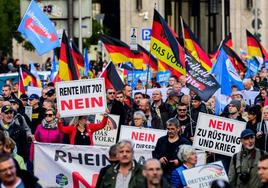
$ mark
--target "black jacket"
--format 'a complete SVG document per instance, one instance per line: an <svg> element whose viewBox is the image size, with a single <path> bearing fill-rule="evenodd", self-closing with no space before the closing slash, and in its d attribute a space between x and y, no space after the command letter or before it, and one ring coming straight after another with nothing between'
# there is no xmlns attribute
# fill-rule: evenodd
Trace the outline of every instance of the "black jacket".
<svg viewBox="0 0 268 188"><path fill-rule="evenodd" d="M178 161L177 153L179 149L179 146L184 144L191 145L191 142L185 138L180 136L178 141L171 143L168 140L168 136L166 135L167 136L160 137L158 140L154 151L152 152L153 158L159 159L163 157L166 157L168 161L177 159ZM178 166L176 166L173 164L168 163L167 165L162 165L162 166L164 173L170 173ZM170 156L167 155L170 154ZM175 148L174 150L172 149ZM170 147L171 146L173 147Z"/></svg>
<svg viewBox="0 0 268 188"><path fill-rule="evenodd" d="M28 157L28 152L27 145L28 147L27 140L26 131L24 130L22 126L19 125L14 121L11 122L9 127L8 129L4 129L3 127L3 123L4 122L0 121L0 130L4 131L4 132L12 138L16 143L17 149L17 153L21 156L22 156L25 161L27 161Z"/></svg>

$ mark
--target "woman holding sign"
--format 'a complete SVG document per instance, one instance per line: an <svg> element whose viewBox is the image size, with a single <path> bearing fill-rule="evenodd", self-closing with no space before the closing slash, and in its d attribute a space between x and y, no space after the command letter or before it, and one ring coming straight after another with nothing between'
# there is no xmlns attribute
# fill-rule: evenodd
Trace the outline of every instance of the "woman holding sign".
<svg viewBox="0 0 268 188"><path fill-rule="evenodd" d="M187 187L187 185L183 175L182 171L186 169L192 168L196 165L197 161L197 155L195 150L193 146L187 145L181 145L179 150L178 153L178 157L183 163L183 164L172 172L171 178L171 182L174 187L179 188Z"/></svg>
<svg viewBox="0 0 268 188"><path fill-rule="evenodd" d="M60 131L64 133L69 135L70 144L79 145L94 145L93 140L93 133L105 127L106 123L107 125L108 115L106 114L102 115L104 116L102 120L99 124L94 124L88 123L88 116L79 116L78 119L78 123L77 123L73 125L66 126L64 127L60 118L59 117L58 126Z"/></svg>

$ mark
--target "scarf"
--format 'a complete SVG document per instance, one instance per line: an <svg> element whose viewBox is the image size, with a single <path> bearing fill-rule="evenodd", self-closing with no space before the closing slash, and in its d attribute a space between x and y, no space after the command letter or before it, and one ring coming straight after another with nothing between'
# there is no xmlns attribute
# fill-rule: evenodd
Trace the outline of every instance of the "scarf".
<svg viewBox="0 0 268 188"><path fill-rule="evenodd" d="M42 127L46 129L57 129L58 128L57 123L57 119L55 119L49 123L44 119L43 118L41 125L42 123Z"/></svg>

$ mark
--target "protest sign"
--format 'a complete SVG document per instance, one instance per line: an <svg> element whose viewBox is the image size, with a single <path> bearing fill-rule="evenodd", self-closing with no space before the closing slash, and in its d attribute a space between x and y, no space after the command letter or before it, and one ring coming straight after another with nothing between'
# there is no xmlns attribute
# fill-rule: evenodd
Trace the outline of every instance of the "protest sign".
<svg viewBox="0 0 268 188"><path fill-rule="evenodd" d="M27 89L27 95L30 96L32 94L37 94L40 98L42 93L42 88L30 86L28 86Z"/></svg>
<svg viewBox="0 0 268 188"><path fill-rule="evenodd" d="M133 88L135 88L139 80L141 81L143 86L145 86L147 82L147 79L150 80L152 76L152 74L149 70L149 72L146 70L130 70L129 72L128 70L127 78L128 84ZM147 77L148 75L148 79Z"/></svg>
<svg viewBox="0 0 268 188"><path fill-rule="evenodd" d="M98 79L78 80L70 81L58 82L56 86L57 102L57 107L61 117L66 117L86 115L90 114L105 113L106 107L107 106L106 99L105 87L103 78L96 78Z"/></svg>
<svg viewBox="0 0 268 188"><path fill-rule="evenodd" d="M162 72L158 72L157 75L156 80L161 86L165 86L168 85L169 78L171 74L172 73L168 70L169 71Z"/></svg>
<svg viewBox="0 0 268 188"><path fill-rule="evenodd" d="M244 122L216 116L203 113L199 113L194 139L193 146L196 148L211 152L229 156L233 156L233 155L241 150L240 134L246 127L246 123Z"/></svg>
<svg viewBox="0 0 268 188"><path fill-rule="evenodd" d="M245 99L246 104L251 106L255 104L254 103L256 96L261 92L257 91L251 91L243 90L241 91L244 101Z"/></svg>
<svg viewBox="0 0 268 188"><path fill-rule="evenodd" d="M217 91L220 86L216 79L213 77L211 73L207 72L207 70L193 57L189 54L187 54L185 60L186 60L187 80L187 84L188 88L192 90L200 96L202 100L206 101Z"/></svg>
<svg viewBox="0 0 268 188"><path fill-rule="evenodd" d="M29 118L32 122L32 106L25 106L25 113Z"/></svg>
<svg viewBox="0 0 268 188"><path fill-rule="evenodd" d="M95 145L106 146L110 146L116 143L117 131L118 133L119 120L120 116L116 115L113 115L109 114L108 119L106 126L102 129L93 133L93 137L94 143ZM98 115L95 116L95 123L99 123L102 121L103 117L103 116L98 114Z"/></svg>
<svg viewBox="0 0 268 188"><path fill-rule="evenodd" d="M162 98L164 102L167 98L167 92L168 88L150 88L152 89L147 89L147 95L149 95L152 99L152 95L153 91L158 90L156 91L160 91L162 94ZM143 90L133 90L133 96L134 98L134 94L138 92L145 93L145 89Z"/></svg>
<svg viewBox="0 0 268 188"><path fill-rule="evenodd" d="M108 155L109 147L91 146L70 145L62 144L57 144L41 143L35 142L34 165L34 174L40 179L39 183L44 187L57 187L74 188L95 187L95 186L100 169L109 164L108 159ZM142 150L144 151L134 151L134 156L137 162L144 163L145 160L152 157L151 151Z"/></svg>
<svg viewBox="0 0 268 188"><path fill-rule="evenodd" d="M182 171L184 177L187 184L187 187L194 188L198 188L202 187L203 188L209 188L212 181L219 179L226 180L228 183L228 177L221 161L219 161L205 165L198 166L194 168L189 169Z"/></svg>
<svg viewBox="0 0 268 188"><path fill-rule="evenodd" d="M148 128L141 128L130 126L126 126L122 125L121 127L119 140L124 139L128 139L133 141L135 146L133 147L138 150L142 150L146 149L147 150L154 150L158 139L161 137L166 135L168 131L164 130Z"/></svg>

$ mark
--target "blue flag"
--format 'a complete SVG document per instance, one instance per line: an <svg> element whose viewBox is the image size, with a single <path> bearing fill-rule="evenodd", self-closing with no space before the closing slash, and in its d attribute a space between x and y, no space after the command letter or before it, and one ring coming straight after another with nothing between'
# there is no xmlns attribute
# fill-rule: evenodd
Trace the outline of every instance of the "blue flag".
<svg viewBox="0 0 268 188"><path fill-rule="evenodd" d="M259 62L257 58L255 57L253 57L250 59L245 60L247 61L247 71L245 75L245 78L255 77L253 76L257 75L259 68Z"/></svg>
<svg viewBox="0 0 268 188"><path fill-rule="evenodd" d="M18 30L26 39L30 41L35 48L38 54L42 55L46 53L55 48L60 46L60 42L58 38L56 30L53 24L46 15L42 11L34 0L32 0L26 12L23 17L19 26Z"/></svg>
<svg viewBox="0 0 268 188"><path fill-rule="evenodd" d="M50 81L53 82L53 79L54 81L56 75L57 75L59 67L59 65L56 59L56 55L54 50L53 55L53 57L51 66Z"/></svg>
<svg viewBox="0 0 268 188"><path fill-rule="evenodd" d="M89 62L88 51L88 50L89 49L85 48L84 53L84 76L88 76L89 72L89 71L91 68L91 66Z"/></svg>
<svg viewBox="0 0 268 188"><path fill-rule="evenodd" d="M244 87L242 81L239 76L231 61L229 60L228 56L224 50L225 49L221 48L220 53L216 62L212 69L211 73L215 75L216 79L220 85L221 87L221 94L223 94L227 96L230 96L232 91L231 92L231 87L234 85L236 85L239 91L240 90L244 89Z"/></svg>

